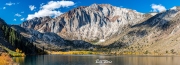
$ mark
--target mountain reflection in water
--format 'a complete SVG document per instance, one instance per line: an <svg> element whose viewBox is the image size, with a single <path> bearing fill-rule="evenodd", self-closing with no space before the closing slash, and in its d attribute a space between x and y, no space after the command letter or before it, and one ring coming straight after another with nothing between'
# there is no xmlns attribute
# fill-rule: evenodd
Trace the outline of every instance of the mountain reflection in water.
<svg viewBox="0 0 180 65"><path fill-rule="evenodd" d="M17 57L13 57L13 60L21 65L102 65L100 64L107 65L180 65L179 61L180 57L180 56L133 56L129 55L119 56L109 56L93 55L38 55L36 56ZM96 60L102 60L113 61L110 63L97 63Z"/></svg>

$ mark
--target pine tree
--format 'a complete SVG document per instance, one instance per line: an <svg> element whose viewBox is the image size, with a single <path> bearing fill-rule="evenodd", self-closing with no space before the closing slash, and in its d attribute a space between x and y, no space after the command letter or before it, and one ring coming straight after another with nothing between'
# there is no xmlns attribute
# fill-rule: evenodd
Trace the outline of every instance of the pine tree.
<svg viewBox="0 0 180 65"><path fill-rule="evenodd" d="M8 32L8 28L9 27L5 26L5 37L8 38L8 34L9 30Z"/></svg>
<svg viewBox="0 0 180 65"><path fill-rule="evenodd" d="M18 33L17 32L6 25L2 25L2 27L0 27L0 29L2 29L4 35L6 40L10 43L11 43L12 46L17 49L17 48L26 54L30 53L34 53L43 52L44 54L44 46L43 49L40 49L35 46L37 45L34 45L31 43L26 39L24 38L26 37L24 37ZM14 50L15 52L15 49Z"/></svg>
<svg viewBox="0 0 180 65"><path fill-rule="evenodd" d="M3 24L2 29L3 30L5 30L5 26Z"/></svg>

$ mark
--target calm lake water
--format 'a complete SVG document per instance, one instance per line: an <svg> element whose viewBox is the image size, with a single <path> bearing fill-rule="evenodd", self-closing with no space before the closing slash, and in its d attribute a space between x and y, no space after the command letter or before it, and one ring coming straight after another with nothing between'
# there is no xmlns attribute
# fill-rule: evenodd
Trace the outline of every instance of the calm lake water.
<svg viewBox="0 0 180 65"><path fill-rule="evenodd" d="M109 56L93 55L37 55L39 56L34 56L18 57L13 57L13 60L21 65L180 65L180 56L133 56L129 55L121 56Z"/></svg>

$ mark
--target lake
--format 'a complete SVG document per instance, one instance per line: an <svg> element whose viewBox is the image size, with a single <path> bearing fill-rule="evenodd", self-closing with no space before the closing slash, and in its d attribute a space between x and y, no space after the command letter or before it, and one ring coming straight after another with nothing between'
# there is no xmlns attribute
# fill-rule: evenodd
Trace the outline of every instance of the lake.
<svg viewBox="0 0 180 65"><path fill-rule="evenodd" d="M34 56L18 57L13 57L13 60L21 65L180 65L180 56L144 56L146 55L142 56L130 55L114 56L110 56L94 55L36 55L38 56Z"/></svg>

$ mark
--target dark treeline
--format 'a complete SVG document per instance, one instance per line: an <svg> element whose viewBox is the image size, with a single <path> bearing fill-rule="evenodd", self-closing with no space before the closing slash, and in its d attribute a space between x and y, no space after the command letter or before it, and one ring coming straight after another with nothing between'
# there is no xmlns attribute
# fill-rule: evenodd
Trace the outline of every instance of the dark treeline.
<svg viewBox="0 0 180 65"><path fill-rule="evenodd" d="M17 49L17 48L21 50L23 51L21 52L24 52L26 54L45 54L45 52L41 49L38 48L27 40L27 39L20 34L18 33L7 25L2 25L0 26L1 28L0 29L2 30L5 38L12 46L13 48L15 48L10 50L16 51L14 50ZM1 21L3 21L2 19Z"/></svg>

